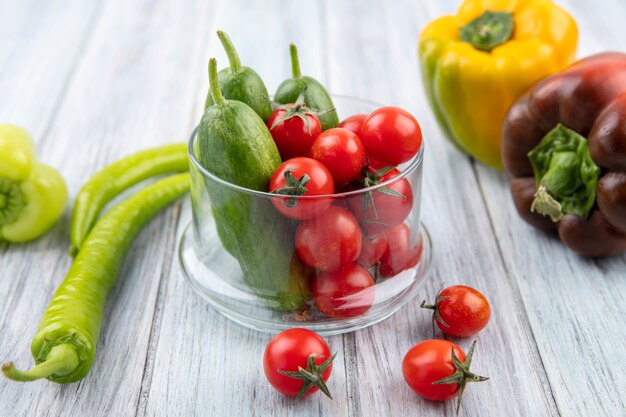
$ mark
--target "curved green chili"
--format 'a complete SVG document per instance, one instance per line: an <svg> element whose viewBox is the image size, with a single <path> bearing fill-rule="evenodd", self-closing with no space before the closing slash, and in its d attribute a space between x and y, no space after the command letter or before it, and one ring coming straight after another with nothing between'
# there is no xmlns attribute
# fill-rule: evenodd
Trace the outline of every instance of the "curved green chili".
<svg viewBox="0 0 626 417"><path fill-rule="evenodd" d="M101 211L107 203L120 193L134 185L148 178L167 173L188 171L189 167L187 144L183 143L164 146L139 152L124 158L102 169L83 185L77 197L72 214L70 229L70 239L71 243L70 254L75 256L95 223Z"/></svg>
<svg viewBox="0 0 626 417"><path fill-rule="evenodd" d="M18 381L30 381L43 378L60 383L76 382L86 376L94 360L96 346L99 336L103 309L107 295L114 284L119 270L134 237L141 227L163 208L187 192L190 184L189 174L185 173L168 177L148 186L125 201L118 204L100 219L84 242L65 279L59 287L44 314L31 345L31 350L37 366L27 371L18 371L11 362L2 365L2 371L7 378Z"/></svg>

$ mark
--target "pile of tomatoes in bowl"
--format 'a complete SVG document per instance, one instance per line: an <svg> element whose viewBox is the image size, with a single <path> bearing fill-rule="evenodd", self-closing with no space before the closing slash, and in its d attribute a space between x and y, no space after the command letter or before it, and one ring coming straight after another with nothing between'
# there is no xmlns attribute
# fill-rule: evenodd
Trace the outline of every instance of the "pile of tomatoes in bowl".
<svg viewBox="0 0 626 417"><path fill-rule="evenodd" d="M381 107L368 114L356 114L346 118L337 127L323 131L317 113L307 108L301 99L294 104L277 105L266 123L284 162L274 171L269 184L269 191L278 196L271 202L281 214L299 222L295 234L295 251L304 264L311 268L313 301L318 311L328 318L348 318L365 314L375 302L375 284L417 265L422 254L422 240L416 236L419 223L419 195L420 178L415 168L420 166L423 152L422 133L418 122L409 112L397 107Z"/></svg>

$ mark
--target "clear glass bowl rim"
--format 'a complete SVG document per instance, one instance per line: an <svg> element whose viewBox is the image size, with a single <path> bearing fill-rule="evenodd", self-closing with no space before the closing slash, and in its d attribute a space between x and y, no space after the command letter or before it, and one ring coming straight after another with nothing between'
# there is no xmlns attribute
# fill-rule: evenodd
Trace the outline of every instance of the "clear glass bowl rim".
<svg viewBox="0 0 626 417"><path fill-rule="evenodd" d="M407 166L400 171L400 174L385 181L369 187L352 191L325 195L305 196L296 196L297 199L310 200L333 197L335 198L352 196L370 192L389 185L404 178L417 169L422 164L425 145L423 139L418 152L409 162ZM249 189L229 182L211 173L200 164L195 155L193 144L197 133L198 127L196 127L191 134L188 145L188 151L190 159L196 168L205 176L216 182L234 190L259 196L259 197L274 198L278 195L268 192ZM356 101L379 108L384 106L375 102L347 95L333 94L330 97Z"/></svg>

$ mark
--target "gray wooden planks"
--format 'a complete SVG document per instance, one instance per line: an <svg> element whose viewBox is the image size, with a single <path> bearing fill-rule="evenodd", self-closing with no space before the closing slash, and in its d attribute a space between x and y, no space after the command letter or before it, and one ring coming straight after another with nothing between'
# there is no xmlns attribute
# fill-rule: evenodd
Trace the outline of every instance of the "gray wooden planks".
<svg viewBox="0 0 626 417"><path fill-rule="evenodd" d="M623 415L626 405L623 388L626 383L626 366L621 358L621 347L626 344L624 327L626 312L623 301L626 296L626 256L597 260L585 259L564 248L556 238L537 231L519 219L511 200L506 177L476 164L479 180L502 255L505 260L509 276L518 286L538 348L555 399L562 416L599 415L614 416ZM626 14L626 5L622 2L603 2L603 13L589 13L588 3L574 0L558 2L579 21L580 34L579 57L607 50L626 50L624 43L624 29L620 22Z"/></svg>
<svg viewBox="0 0 626 417"><path fill-rule="evenodd" d="M329 15L329 61L336 70L332 72L331 87L365 89L364 94L390 105L398 105L411 111L422 123L426 147L423 199L423 218L433 237L436 260L427 290L420 293L421 297L432 299L440 285L465 284L480 288L491 302L493 311L490 325L476 337L479 341L473 365L477 372L491 376L490 382L469 386L464 399L464 415L546 415L555 413L555 406L548 392L544 390L541 363L533 354L536 348L532 335L528 331L523 307L516 302L515 290L507 278L470 162L446 142L430 114L420 82L417 58L417 36L420 27L442 13L441 6L432 11L433 3L395 2L396 9L384 9L375 14L368 12L377 5L373 2L363 2L354 22L347 22L340 17L352 12L349 5L337 3ZM454 404L441 405L418 398L406 385L401 374L402 357L413 344L432 337L430 314L419 309L419 298L395 316L376 326L344 337L354 337L359 378L356 384L360 398L368 400L360 406L360 415L375 415L376 410L388 410L389 415L455 415ZM371 49L349 49L360 40L362 29L367 27L367 36L377 40ZM353 61L363 65L367 62L367 71L361 71L356 82L344 69L351 67ZM466 351L472 340L454 339Z"/></svg>
<svg viewBox="0 0 626 417"><path fill-rule="evenodd" d="M59 167L67 180L71 194L75 195L80 185L98 168L133 151L175 141L184 141L187 135L193 103L197 95L195 86L203 76L197 70L201 63L197 49L205 40L206 21L209 15L207 5L200 1L181 9L176 1L136 2L109 1L102 10L90 41L67 88L40 152L47 157L47 161ZM168 271L174 248L174 226L177 212L165 211L141 233L129 255L133 261L126 264L113 291L105 312L101 339L92 372L79 384L61 386L44 381L26 384L15 384L3 378L0 383L1 415L133 415L137 408L160 276ZM45 240L47 253L41 253L42 262L33 262L39 242L26 246L9 246L10 263L3 271L3 276L13 277L13 285L2 321L2 359L14 359L19 367L32 365L28 347L37 323L53 292L65 275L70 261L67 255L67 219Z"/></svg>
<svg viewBox="0 0 626 417"><path fill-rule="evenodd" d="M342 337L328 338L332 350L341 352L334 364L333 377L329 384L335 400L331 401L320 395L296 403L273 390L263 375L262 362L264 348L271 336L246 329L223 318L212 309L190 288L181 275L178 261L175 259L164 296L165 300L151 378L146 395L146 403L140 406L138 415L159 416L167 408L172 415L260 416L315 415L348 415L350 403L346 387ZM226 58L214 32L218 27L229 33L244 65L252 66L263 78L271 94L283 79L290 77L289 42L294 41L299 47L300 61L303 73L316 75L323 83L324 53L319 31L322 26L323 12L315 3L307 4L292 2L267 2L262 9L251 9L245 1L219 2L211 24L211 33L206 39L209 55L217 57L220 68L226 65ZM178 232L179 236L190 219L189 206L184 208ZM198 107L195 113L198 121L202 110Z"/></svg>

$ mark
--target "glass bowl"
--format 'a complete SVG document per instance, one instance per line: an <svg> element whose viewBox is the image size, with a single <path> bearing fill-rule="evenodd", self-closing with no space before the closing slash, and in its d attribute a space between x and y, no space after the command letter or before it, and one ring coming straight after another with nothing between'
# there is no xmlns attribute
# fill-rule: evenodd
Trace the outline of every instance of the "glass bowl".
<svg viewBox="0 0 626 417"><path fill-rule="evenodd" d="M274 205L283 203L284 198L274 194L246 189L227 182L213 175L200 165L194 152L195 130L189 143L193 219L184 232L179 247L179 257L183 274L193 288L224 316L246 327L269 332L276 332L295 327L304 327L325 335L344 333L374 324L390 316L413 298L425 281L432 256L431 240L426 228L419 222L424 144L413 159L398 167L399 174L372 187L324 196L296 196L289 204L312 204L326 201L329 208L317 217L299 222L282 216ZM356 224L363 238L361 245L352 244L352 250L346 248L344 240L326 226L331 211L350 225ZM381 106L375 103L351 97L334 95L333 101L341 117L359 113L368 113ZM372 239L387 240L382 258L374 265L363 264L363 256L347 265L344 258L354 259L365 247L373 248ZM320 272L302 250L313 240L324 241L321 252L335 248L324 255L329 262ZM377 221L395 210L396 198L403 201L405 220L391 224ZM411 188L401 196L387 191L403 189ZM316 230L323 230L323 239L317 239ZM306 228L309 234L302 232L295 236L299 228Z"/></svg>

